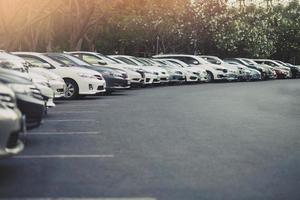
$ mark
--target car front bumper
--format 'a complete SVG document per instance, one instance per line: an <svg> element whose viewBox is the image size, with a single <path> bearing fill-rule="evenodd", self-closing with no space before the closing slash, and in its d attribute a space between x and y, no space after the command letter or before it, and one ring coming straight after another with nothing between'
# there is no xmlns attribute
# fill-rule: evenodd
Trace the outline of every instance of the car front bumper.
<svg viewBox="0 0 300 200"><path fill-rule="evenodd" d="M53 80L54 81L49 81L51 87L54 92L54 98L61 98L65 97L66 84L65 83L61 81L57 81Z"/></svg>
<svg viewBox="0 0 300 200"><path fill-rule="evenodd" d="M131 82L129 80L125 79L121 79L108 77L104 77L106 82L106 89L109 90L122 89L126 89L130 88Z"/></svg>
<svg viewBox="0 0 300 200"><path fill-rule="evenodd" d="M20 110L26 117L26 123L28 128L31 128L38 127L41 123L44 111L45 111L45 102L43 101L30 96L29 95L17 94L17 105Z"/></svg>
<svg viewBox="0 0 300 200"><path fill-rule="evenodd" d="M88 79L80 81L79 86L79 95L94 95L98 93L102 93L106 91L106 84L105 80L91 79Z"/></svg>

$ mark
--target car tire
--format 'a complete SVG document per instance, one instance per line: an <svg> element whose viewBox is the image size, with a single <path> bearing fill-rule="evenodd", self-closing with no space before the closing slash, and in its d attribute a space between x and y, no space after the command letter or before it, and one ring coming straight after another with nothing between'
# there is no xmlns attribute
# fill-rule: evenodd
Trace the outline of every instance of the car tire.
<svg viewBox="0 0 300 200"><path fill-rule="evenodd" d="M214 81L214 77L212 73L213 72L207 71L207 72L207 82L213 82Z"/></svg>
<svg viewBox="0 0 300 200"><path fill-rule="evenodd" d="M66 86L65 99L76 99L78 96L79 92L79 88L77 84L74 80L70 79L65 79Z"/></svg>

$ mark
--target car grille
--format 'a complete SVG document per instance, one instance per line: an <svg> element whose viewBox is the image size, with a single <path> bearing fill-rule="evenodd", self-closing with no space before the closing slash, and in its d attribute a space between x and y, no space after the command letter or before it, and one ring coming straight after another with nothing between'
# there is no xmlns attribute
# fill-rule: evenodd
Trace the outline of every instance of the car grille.
<svg viewBox="0 0 300 200"><path fill-rule="evenodd" d="M138 78L133 78L132 80L136 81L140 81L140 79Z"/></svg>
<svg viewBox="0 0 300 200"><path fill-rule="evenodd" d="M10 95L6 94L1 94L0 92L0 102L2 102L8 107L12 109L15 107L15 103L14 100Z"/></svg>
<svg viewBox="0 0 300 200"><path fill-rule="evenodd" d="M102 76L98 75L93 75L99 80L103 80Z"/></svg>
<svg viewBox="0 0 300 200"><path fill-rule="evenodd" d="M146 78L146 82L149 82L150 80L150 78Z"/></svg>
<svg viewBox="0 0 300 200"><path fill-rule="evenodd" d="M97 90L104 90L104 86L98 86Z"/></svg>
<svg viewBox="0 0 300 200"><path fill-rule="evenodd" d="M145 73L143 72L138 72L141 74L142 78L145 78Z"/></svg>
<svg viewBox="0 0 300 200"><path fill-rule="evenodd" d="M128 78L128 75L124 73L122 73L122 77L125 79Z"/></svg>
<svg viewBox="0 0 300 200"><path fill-rule="evenodd" d="M200 74L196 72L193 72L193 74L199 76Z"/></svg>
<svg viewBox="0 0 300 200"><path fill-rule="evenodd" d="M38 99L43 100L43 97L39 89L35 87L30 87L30 89L32 93L33 97L37 98Z"/></svg>
<svg viewBox="0 0 300 200"><path fill-rule="evenodd" d="M227 69L223 69L223 72L226 73L229 71Z"/></svg>
<svg viewBox="0 0 300 200"><path fill-rule="evenodd" d="M162 78L159 80L165 81L168 79L166 78Z"/></svg>
<svg viewBox="0 0 300 200"><path fill-rule="evenodd" d="M18 143L19 133L17 132L12 132L14 133L10 134L6 147L10 149L16 147Z"/></svg>

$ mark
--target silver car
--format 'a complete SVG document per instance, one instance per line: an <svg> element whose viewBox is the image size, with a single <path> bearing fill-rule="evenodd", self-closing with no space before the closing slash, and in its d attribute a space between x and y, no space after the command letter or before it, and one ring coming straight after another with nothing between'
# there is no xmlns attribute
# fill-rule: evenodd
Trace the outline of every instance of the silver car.
<svg viewBox="0 0 300 200"><path fill-rule="evenodd" d="M25 131L25 121L21 113L18 109L16 105L16 100L13 91L4 85L0 83L0 158L12 156L17 154L21 152L24 148L24 144L20 141L19 136L20 138L20 133Z"/></svg>

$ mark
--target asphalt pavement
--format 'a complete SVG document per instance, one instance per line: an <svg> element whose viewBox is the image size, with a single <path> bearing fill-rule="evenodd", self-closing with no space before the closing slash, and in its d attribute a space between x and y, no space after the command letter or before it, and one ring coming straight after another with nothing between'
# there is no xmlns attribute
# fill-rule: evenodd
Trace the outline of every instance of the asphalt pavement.
<svg viewBox="0 0 300 200"><path fill-rule="evenodd" d="M300 79L297 80L282 80L242 83L222 83L160 87L120 91L111 96L89 97L79 100L67 101L63 100L57 101L57 106L50 111L42 126L29 132L26 138L26 150L15 158L0 160L0 199L49 198L80 198L109 199L130 198L156 200L219 200L223 199L238 200L278 200L298 200L300 196Z"/></svg>

